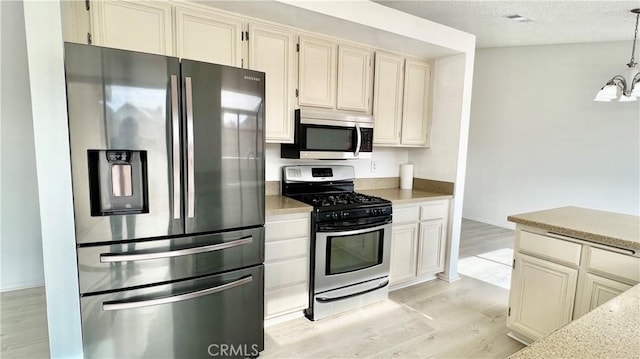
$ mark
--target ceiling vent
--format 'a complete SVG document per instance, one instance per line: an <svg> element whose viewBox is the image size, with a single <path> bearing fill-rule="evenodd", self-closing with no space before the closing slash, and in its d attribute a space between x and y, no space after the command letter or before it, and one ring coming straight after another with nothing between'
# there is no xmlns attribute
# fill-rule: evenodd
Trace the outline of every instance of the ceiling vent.
<svg viewBox="0 0 640 359"><path fill-rule="evenodd" d="M532 22L536 21L532 19L521 15L515 14L511 15L509 15L503 16L511 20L518 22L526 23L527 22Z"/></svg>

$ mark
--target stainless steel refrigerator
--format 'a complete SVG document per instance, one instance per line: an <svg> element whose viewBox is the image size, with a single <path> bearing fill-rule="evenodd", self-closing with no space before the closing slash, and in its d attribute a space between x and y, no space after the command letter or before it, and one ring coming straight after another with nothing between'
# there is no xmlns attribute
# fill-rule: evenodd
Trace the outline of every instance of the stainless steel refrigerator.
<svg viewBox="0 0 640 359"><path fill-rule="evenodd" d="M256 356L263 348L264 166L264 73L249 70L156 55L79 44L65 43L65 64L76 234L84 357L117 358L149 357L188 358L219 356L241 357Z"/></svg>

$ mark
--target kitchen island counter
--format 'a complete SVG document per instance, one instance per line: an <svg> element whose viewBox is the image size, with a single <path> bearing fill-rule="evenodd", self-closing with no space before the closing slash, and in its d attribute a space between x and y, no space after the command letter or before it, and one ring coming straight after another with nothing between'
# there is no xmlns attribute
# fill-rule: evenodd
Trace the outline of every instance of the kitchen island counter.
<svg viewBox="0 0 640 359"><path fill-rule="evenodd" d="M610 246L633 250L636 253L640 252L640 218L636 216L609 212L577 207L569 206L564 207L527 213L509 216L508 220L515 223L544 229L550 232Z"/></svg>
<svg viewBox="0 0 640 359"><path fill-rule="evenodd" d="M510 359L539 358L636 358L640 357L640 299L640 285L637 285L597 308L511 356Z"/></svg>

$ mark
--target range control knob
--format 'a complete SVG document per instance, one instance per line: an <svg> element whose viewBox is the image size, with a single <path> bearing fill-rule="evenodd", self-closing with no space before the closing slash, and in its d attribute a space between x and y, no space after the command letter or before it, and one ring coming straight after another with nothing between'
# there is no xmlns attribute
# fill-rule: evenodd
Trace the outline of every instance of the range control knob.
<svg viewBox="0 0 640 359"><path fill-rule="evenodd" d="M331 217L333 218L331 219L335 219L334 220L339 218L339 214L337 212L333 212L335 213L332 213Z"/></svg>

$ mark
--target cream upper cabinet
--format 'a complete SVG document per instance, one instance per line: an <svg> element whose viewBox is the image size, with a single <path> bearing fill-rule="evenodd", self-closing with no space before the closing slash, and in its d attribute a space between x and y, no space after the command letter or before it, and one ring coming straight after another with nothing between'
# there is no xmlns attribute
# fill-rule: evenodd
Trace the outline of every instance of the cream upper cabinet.
<svg viewBox="0 0 640 359"><path fill-rule="evenodd" d="M299 91L298 104L301 106L309 106L327 108L335 108L336 100L337 43L327 40L304 35L299 37Z"/></svg>
<svg viewBox="0 0 640 359"><path fill-rule="evenodd" d="M167 2L145 1L92 1L91 6L92 43L96 45L166 55L174 55L172 31L172 8Z"/></svg>
<svg viewBox="0 0 640 359"><path fill-rule="evenodd" d="M176 33L177 57L238 67L242 66L243 42L244 37L243 30L243 19L199 8L179 6L176 10Z"/></svg>
<svg viewBox="0 0 640 359"><path fill-rule="evenodd" d="M400 143L402 116L403 82L403 68L404 60L402 57L377 51L375 55L374 96L373 106L374 126L374 143L379 144L389 144L396 145Z"/></svg>
<svg viewBox="0 0 640 359"><path fill-rule="evenodd" d="M412 59L406 59L400 56L377 51L375 57L374 94L373 114L375 120L374 143L378 145L422 147L428 147L431 122L430 112L431 108L431 66L429 62Z"/></svg>
<svg viewBox="0 0 640 359"><path fill-rule="evenodd" d="M368 49L344 45L338 45L338 66L337 73L338 77L337 84L337 99L336 103L337 109L364 112L370 112L371 80L371 51Z"/></svg>
<svg viewBox="0 0 640 359"><path fill-rule="evenodd" d="M295 90L295 36L292 30L267 24L257 23L249 23L249 37L248 64L250 69L266 72L266 104L265 137L267 142L288 143L294 143L293 121Z"/></svg>
<svg viewBox="0 0 640 359"><path fill-rule="evenodd" d="M407 59L405 65L404 84L403 117L401 143L404 145L410 145L427 146L429 142L430 112L430 106L429 102L430 96L431 76L430 63Z"/></svg>

